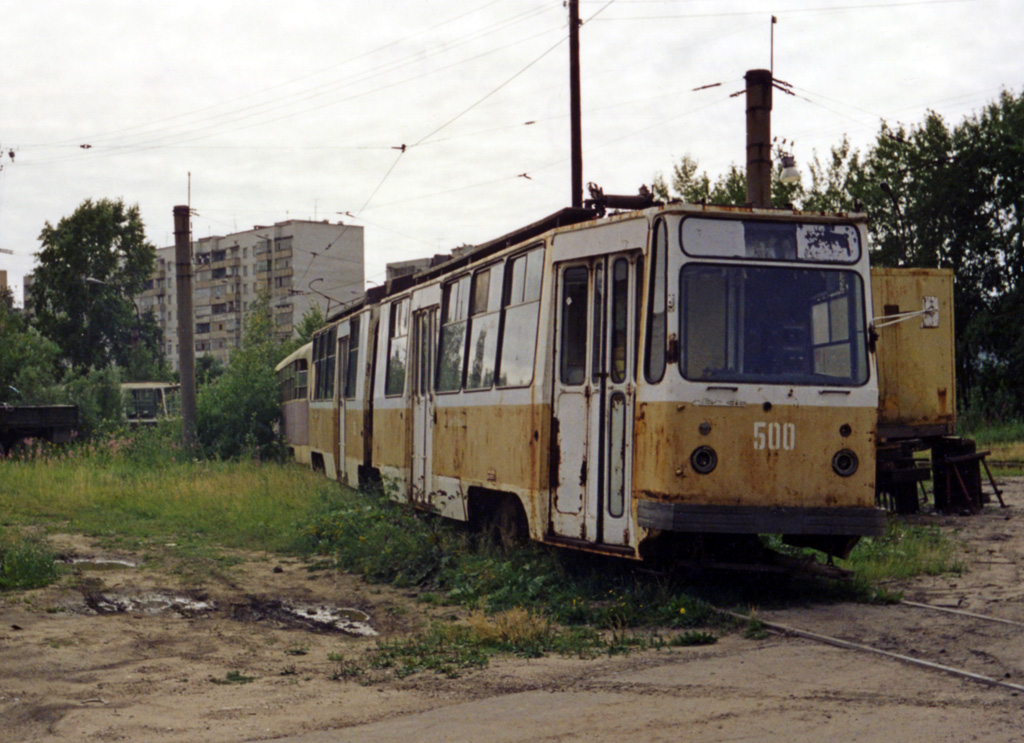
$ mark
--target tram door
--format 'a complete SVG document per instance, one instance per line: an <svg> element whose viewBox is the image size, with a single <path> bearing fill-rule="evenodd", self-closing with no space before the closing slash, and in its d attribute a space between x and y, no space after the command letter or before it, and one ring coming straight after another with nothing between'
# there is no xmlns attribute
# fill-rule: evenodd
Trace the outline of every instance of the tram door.
<svg viewBox="0 0 1024 743"><path fill-rule="evenodd" d="M636 258L631 254L615 254L559 264L553 411L557 427L557 480L552 493L551 528L554 535L610 545L629 545L629 529L635 383L636 281Z"/></svg>
<svg viewBox="0 0 1024 743"><path fill-rule="evenodd" d="M337 354L335 358L335 363L337 370L337 379L334 396L336 403L338 433L337 458L336 466L339 481L347 483L346 452L346 404L345 391L347 380L347 362L349 343L349 336L345 336L338 339L337 344Z"/></svg>
<svg viewBox="0 0 1024 743"><path fill-rule="evenodd" d="M414 312L413 319L413 356L411 360L413 373L411 397L412 411L412 438L411 451L412 499L417 502L428 503L432 482L432 446L434 413L433 386L433 371L435 363L435 340L437 332L437 307Z"/></svg>

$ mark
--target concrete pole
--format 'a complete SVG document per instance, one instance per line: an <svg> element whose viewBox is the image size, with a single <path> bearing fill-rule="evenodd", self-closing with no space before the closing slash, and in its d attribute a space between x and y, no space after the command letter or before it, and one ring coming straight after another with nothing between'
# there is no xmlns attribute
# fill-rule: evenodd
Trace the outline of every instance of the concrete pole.
<svg viewBox="0 0 1024 743"><path fill-rule="evenodd" d="M192 450L196 442L196 398L193 302L189 207L180 205L173 208L175 235L175 259L176 267L178 323L179 369L181 389L181 407L183 422L183 442L187 450Z"/></svg>
<svg viewBox="0 0 1024 743"><path fill-rule="evenodd" d="M771 208L771 121L772 99L772 71L762 70L750 70L746 73L747 155L746 171L747 177L747 205L757 208Z"/></svg>

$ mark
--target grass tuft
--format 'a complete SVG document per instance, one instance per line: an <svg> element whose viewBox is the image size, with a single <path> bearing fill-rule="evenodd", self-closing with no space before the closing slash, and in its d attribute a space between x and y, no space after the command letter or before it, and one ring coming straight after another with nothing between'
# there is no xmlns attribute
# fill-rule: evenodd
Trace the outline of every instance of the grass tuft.
<svg viewBox="0 0 1024 743"><path fill-rule="evenodd" d="M0 590L29 589L42 587L56 581L60 574L55 562L55 556L40 539L5 536L0 543Z"/></svg>

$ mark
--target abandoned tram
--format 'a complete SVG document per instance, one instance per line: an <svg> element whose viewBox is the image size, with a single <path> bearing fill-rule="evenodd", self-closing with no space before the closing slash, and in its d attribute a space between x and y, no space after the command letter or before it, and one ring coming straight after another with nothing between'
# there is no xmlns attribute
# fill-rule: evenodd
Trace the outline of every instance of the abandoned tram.
<svg viewBox="0 0 1024 743"><path fill-rule="evenodd" d="M941 271L879 272L871 282L865 216L668 203L599 217L603 209L568 209L418 274L394 280L333 317L306 348L277 367L289 391L284 431L299 459L352 486L380 480L392 496L453 519L495 522L506 535L639 559L666 542L775 533L789 541L844 557L860 536L881 534L886 516L875 499L883 479L916 486L913 462L903 478L886 475L906 459L908 444L953 433L951 274ZM921 319L875 330L877 315Z"/></svg>

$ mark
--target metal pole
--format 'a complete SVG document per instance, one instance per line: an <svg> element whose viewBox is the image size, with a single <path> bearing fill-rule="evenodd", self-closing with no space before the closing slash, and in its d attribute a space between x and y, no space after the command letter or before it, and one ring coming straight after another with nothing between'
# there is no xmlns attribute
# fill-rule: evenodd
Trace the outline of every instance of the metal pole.
<svg viewBox="0 0 1024 743"><path fill-rule="evenodd" d="M175 231L175 252L177 291L179 370L181 389L181 406L183 421L183 442L187 450L194 449L196 438L196 404L195 353L193 335L194 323L192 293L192 268L189 218L190 214L189 206L178 206L173 207Z"/></svg>
<svg viewBox="0 0 1024 743"><path fill-rule="evenodd" d="M579 61L579 0L569 0L570 97L572 181L572 207L577 208L583 207L583 186L581 120L580 62Z"/></svg>
<svg viewBox="0 0 1024 743"><path fill-rule="evenodd" d="M772 74L770 70L748 70L745 76L746 83L747 147L747 201L750 206L757 208L769 208L771 203L771 130L772 90Z"/></svg>

